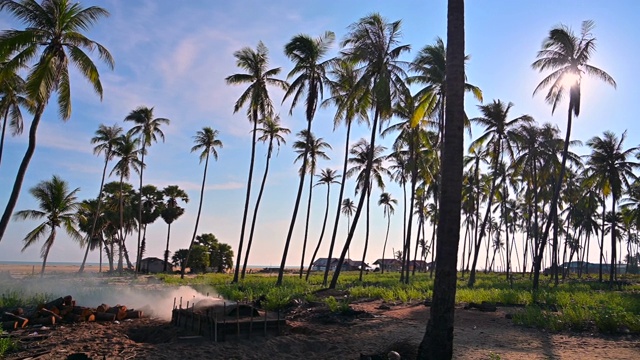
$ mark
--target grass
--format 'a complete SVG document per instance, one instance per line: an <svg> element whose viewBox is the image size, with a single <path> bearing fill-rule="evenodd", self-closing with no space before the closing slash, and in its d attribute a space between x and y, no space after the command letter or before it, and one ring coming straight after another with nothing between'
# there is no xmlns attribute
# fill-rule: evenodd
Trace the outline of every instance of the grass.
<svg viewBox="0 0 640 360"><path fill-rule="evenodd" d="M603 333L629 332L640 334L640 278L627 278L633 285L614 291L608 290L608 284L586 279L581 280L571 279L557 286L552 285L548 279L542 278L540 289L535 292L531 291L531 282L527 276L515 275L509 283L503 274L478 274L474 288L467 288L465 279L459 278L456 296L456 303L483 302L524 306L514 313L514 322L522 325L547 329L551 331L571 330L576 331L596 330ZM318 301L315 291L322 289L322 274L313 274L307 282L295 276L286 276L281 287L275 287L275 278L269 275L251 274L237 284L231 284L232 276L225 274L205 274L182 280L175 275L159 275L161 279L168 284L201 285L212 286L223 297L232 300L252 300L262 295L266 296L266 306L270 309L286 308L294 299L305 301ZM365 299L380 299L388 302L411 303L422 301L432 297L433 281L428 274L420 273L411 277L410 284L399 284L399 273L370 273L359 282L359 272L344 272L341 276L336 289L348 292L348 299L330 297L320 299L331 311L342 312L350 301Z"/></svg>

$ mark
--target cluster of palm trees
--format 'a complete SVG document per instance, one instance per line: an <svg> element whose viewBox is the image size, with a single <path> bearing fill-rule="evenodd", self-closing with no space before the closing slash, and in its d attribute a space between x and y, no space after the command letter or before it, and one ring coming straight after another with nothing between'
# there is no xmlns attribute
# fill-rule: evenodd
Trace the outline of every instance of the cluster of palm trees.
<svg viewBox="0 0 640 360"><path fill-rule="evenodd" d="M248 85L234 105L234 113L244 108L253 127L251 156L234 278L235 282L245 276L274 148L279 150L290 130L282 126L269 94L270 86L282 89L291 101L290 116L303 99L306 124L292 144L300 163L299 183L283 251L277 284L281 284L304 189L308 187L305 227L299 276L303 276L308 245L313 187L326 184L326 204L320 233L308 266L315 260L327 233L330 259L338 252L339 262L329 285L329 266L324 273L324 284L334 288L362 215L366 213L363 263L367 255L371 196L375 186L381 191L378 202L388 223L381 257L385 259L390 221L398 202L386 190L386 179L396 182L403 189L402 282L409 282L411 257L435 260L437 222L441 216L442 172L447 96L446 80L447 56L444 42L439 38L419 51L412 62L400 59L412 49L401 41L401 21L389 22L378 14L367 15L350 25L336 57L327 57L336 36L329 31L317 37L296 34L285 46L283 51L294 64L286 79L279 79L281 68L269 68L269 51L261 41L255 49L247 47L233 53L241 72L225 78L229 85ZM472 142L464 161L462 200L462 270L470 272L468 285L473 286L480 253L486 253L484 269L502 268L507 274L516 266L524 272L531 268L537 288L540 270L546 263L558 270L560 262L589 259L590 239L597 237L600 263L605 263L605 235L610 234L609 277L612 282L622 258L622 240L627 240L627 258L634 259L639 245L636 234L640 216L640 190L633 170L639 165L632 161L638 148L624 148L625 137L606 132L587 141L591 154L582 158L569 149L579 143L570 139L572 118L580 114L580 85L582 75L593 75L614 86L614 78L589 63L596 41L592 34L593 22L585 21L579 36L563 25L550 31L532 67L543 72L550 71L533 93L548 89L545 99L555 110L566 93L569 100L567 131L562 139L558 128L548 124L538 125L529 115L510 117L513 104L498 99L479 106L480 116L465 121L468 129L472 122L484 128L484 133ZM0 162L6 128L16 135L22 132L22 110L32 113L28 146L0 224L0 241L16 204L24 177L36 144L36 134L42 113L55 93L63 120L72 116L68 65L73 63L101 96L102 88L96 67L84 51L94 52L111 67L114 61L106 48L80 34L108 12L63 0L41 2L0 0L0 7L26 22L28 29L3 31L0 35L0 114L3 118L0 145ZM145 244L145 226L153 222L154 210L169 226L164 258L168 258L170 226L184 211L177 202L189 199L178 187L166 187L162 192L143 182L144 162L149 147L164 135L160 128L170 120L153 116L153 108L139 107L124 119L135 124L126 134L119 126L100 126L93 141L96 154L104 154L105 161L98 199L86 201L78 212L83 212L86 251L105 244L104 237L118 246L120 270L126 257L125 236L137 229L136 264L140 261ZM335 108L334 129L346 125L342 172L328 168L318 172L318 162L329 157L330 144L313 134L313 120L318 106ZM205 127L196 134L194 147L205 164L196 222L190 246L196 241L209 159L222 145L215 130ZM258 141L267 144L265 168L251 215L253 175ZM350 138L353 122L370 126L370 137L353 142ZM333 224L328 228L331 184L340 184ZM112 220L113 232L106 237L102 214L117 204L117 218ZM346 215L348 231L342 250L336 249L339 221ZM484 97L479 87L466 83L463 88L482 103ZM355 178L355 201L344 196L348 178ZM110 174L119 177L118 182L104 184L110 161L117 161ZM378 143L380 136L395 136L389 151ZM126 182L133 173L140 174L137 192ZM56 177L48 184L60 189L62 180ZM35 217L22 211L19 218Z"/></svg>

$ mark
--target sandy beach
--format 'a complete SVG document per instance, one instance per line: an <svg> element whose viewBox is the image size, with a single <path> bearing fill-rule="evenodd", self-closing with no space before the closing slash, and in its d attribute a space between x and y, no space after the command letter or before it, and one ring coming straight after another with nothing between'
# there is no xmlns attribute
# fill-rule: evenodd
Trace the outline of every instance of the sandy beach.
<svg viewBox="0 0 640 360"><path fill-rule="evenodd" d="M41 265L5 264L0 264L0 273L8 274L15 278L21 278L27 276L39 275L41 269ZM45 271L45 275L67 274L74 273L79 271L80 265L69 265L47 264ZM95 273L99 272L99 265L91 264L86 264L84 270L87 273ZM103 264L103 271L108 269L108 265Z"/></svg>

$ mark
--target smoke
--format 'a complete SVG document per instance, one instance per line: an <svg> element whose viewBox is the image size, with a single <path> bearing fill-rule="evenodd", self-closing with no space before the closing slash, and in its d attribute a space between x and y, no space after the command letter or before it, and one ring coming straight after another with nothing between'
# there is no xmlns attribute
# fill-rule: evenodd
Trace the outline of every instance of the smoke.
<svg viewBox="0 0 640 360"><path fill-rule="evenodd" d="M162 283L151 277L127 278L120 278L82 277L80 278L62 278L22 279L11 284L3 282L0 286L2 293L15 292L24 297L30 297L43 294L52 299L68 295L72 296L78 306L94 308L104 303L110 306L125 305L129 309L143 310L145 317L154 317L170 321L173 306L179 306L182 299L182 307L190 306L202 300L215 301L222 300L212 287L200 286L196 288L188 286L173 286Z"/></svg>

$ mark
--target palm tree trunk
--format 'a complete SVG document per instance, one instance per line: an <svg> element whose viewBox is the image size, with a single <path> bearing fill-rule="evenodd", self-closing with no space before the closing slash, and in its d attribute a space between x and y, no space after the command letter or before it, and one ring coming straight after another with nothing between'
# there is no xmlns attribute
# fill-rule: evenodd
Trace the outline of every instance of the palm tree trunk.
<svg viewBox="0 0 640 360"><path fill-rule="evenodd" d="M602 225L601 238L599 242L600 253L599 260L599 281L602 282L603 280L603 261L604 257L603 252L604 243L605 229L605 219L606 203L603 199L602 223Z"/></svg>
<svg viewBox="0 0 640 360"><path fill-rule="evenodd" d="M340 257L338 261L337 267L333 275L329 288L331 289L335 289L345 257L350 245L356 230L358 221L369 189L369 181L364 181L364 188L354 215L354 220L352 223ZM379 112L376 107L371 132L370 147L367 162L365 169L364 178L368 179L370 178L373 161L376 135L379 118ZM324 276L327 276L327 271Z"/></svg>
<svg viewBox="0 0 640 360"><path fill-rule="evenodd" d="M9 108L8 106L5 112L2 129L2 132L0 136L0 163L1 165L3 151L4 145L5 134L6 130L7 122L9 112Z"/></svg>
<svg viewBox="0 0 640 360"><path fill-rule="evenodd" d="M402 263L400 282L409 283L410 247L410 243L412 228L413 216L413 212L415 200L415 191L417 179L417 164L415 150L417 140L415 135L415 131L411 131L411 140L409 144L409 163L411 167L411 191L407 225L407 232L404 240L403 259L407 259Z"/></svg>
<svg viewBox="0 0 640 360"><path fill-rule="evenodd" d="M31 159L35 151L36 143L36 137L37 129L41 119L45 106L44 104L39 104L36 110L33 121L32 121L29 132L28 146L20 165L16 177L11 193L4 212L0 221L0 242L3 237L18 199L24 178Z"/></svg>
<svg viewBox="0 0 640 360"><path fill-rule="evenodd" d="M413 263L412 276L415 276L417 265L418 265L417 260L418 249L419 241L421 230L425 222L421 221L420 221L418 225L416 240L415 247L414 258Z"/></svg>
<svg viewBox="0 0 640 360"><path fill-rule="evenodd" d="M570 100L568 115L567 130L563 149L561 165L559 175L556 181L555 187L550 207L550 217L546 224L544 233L540 243L540 248L535 258L534 267L533 289L537 290L539 286L539 278L540 268L544 251L547 241L549 235L550 227L557 217L557 203L559 199L559 195L565 174L565 169L571 132L572 122L572 117L573 105Z"/></svg>
<svg viewBox="0 0 640 360"><path fill-rule="evenodd" d="M107 168L108 164L108 154L110 154L110 149L107 149L107 156L105 156L105 163L103 169L101 181L97 207L96 209L96 213L94 217L91 231L88 235L87 249L85 253L83 261L79 270L79 273L83 273L86 261L92 240L94 236L98 218L100 213L101 207L104 183Z"/></svg>
<svg viewBox="0 0 640 360"><path fill-rule="evenodd" d="M170 235L171 227L171 223L168 223L167 239L166 243L166 247L164 255L164 257L163 272L167 272L167 267L169 252ZM183 263L183 265L181 269L181 278L183 278L184 269L186 265L188 259L186 259Z"/></svg>
<svg viewBox="0 0 640 360"><path fill-rule="evenodd" d="M326 206L324 215L323 224L318 242L313 254L307 270L305 280L308 281L310 274L310 272L318 252L321 245L326 227L326 223L328 218L329 207L330 193L330 183L327 184Z"/></svg>
<svg viewBox="0 0 640 360"><path fill-rule="evenodd" d="M433 293L433 303L430 310L430 315L424 337L419 347L417 359L451 359L453 355L453 338L455 301L457 273L457 257L460 233L463 161L464 111L464 0L448 0L448 13L446 85L447 102L446 109L445 138L442 156L441 184L445 184L440 191L440 213L437 229L437 268Z"/></svg>
<svg viewBox="0 0 640 360"><path fill-rule="evenodd" d="M205 164L202 183L200 193L199 205L195 223L194 230L185 262L185 264L188 262L191 252L197 233L202 208L203 198L206 181L209 157L209 151L207 151L206 159L205 160ZM184 277L184 267L181 267L181 279L185 278ZM165 267L168 260L169 259L165 259ZM167 251L168 249L168 241L167 243Z"/></svg>
<svg viewBox="0 0 640 360"><path fill-rule="evenodd" d="M363 275L365 264L366 255L368 246L370 229L370 202L371 188L371 184L369 184L367 196L366 223L365 241L363 254L362 259L362 263L360 267L359 281L362 282L363 280Z"/></svg>
<svg viewBox="0 0 640 360"><path fill-rule="evenodd" d="M343 165L342 177L343 181L341 182L335 219L329 250L328 258L329 262L332 257L336 239L340 217L340 209L343 198L345 185L346 181L346 174L348 162L349 148L349 142L351 126L351 122L347 120L347 129L344 154ZM323 282L323 286L327 285L329 271L329 267L327 266L324 273Z"/></svg>
<svg viewBox="0 0 640 360"><path fill-rule="evenodd" d="M474 258L469 278L468 285L469 287L473 287L475 283L477 262L480 248L491 212L491 209L496 190L496 184L497 176L494 175L493 178L486 211L480 230L479 236L475 246ZM501 138L499 137L496 145L494 149L494 162L493 167L494 171L497 170L498 156L502 154L501 143Z"/></svg>
<svg viewBox="0 0 640 360"><path fill-rule="evenodd" d="M139 270L139 266L141 259L141 243L142 221L142 197L143 175L144 168L145 166L144 161L146 145L144 134L141 135L142 141L142 148L141 159L140 174L139 189L138 200L139 204L138 209L138 234L136 252L136 268L134 273L136 277Z"/></svg>
<svg viewBox="0 0 640 360"><path fill-rule="evenodd" d="M123 200L124 202L123 195L123 176L122 174L120 180L119 203L120 216L119 231L119 252L118 267L118 271L122 276L123 266L123 254L122 249L124 242L124 221L123 217L124 207Z"/></svg>
<svg viewBox="0 0 640 360"><path fill-rule="evenodd" d="M310 173L309 182L309 189L307 209L305 225L305 233L303 243L302 255L299 274L299 278L301 279L304 271L304 262L308 237L309 223L311 211L312 192L313 188L313 178L314 174L312 169Z"/></svg>
<svg viewBox="0 0 640 360"><path fill-rule="evenodd" d="M383 251L381 259L382 259L382 264L380 265L381 273L382 274L384 274L384 270L385 258L386 247L388 239L390 227L390 213L388 213L387 216L388 223L386 232L385 241L383 247Z"/></svg>
<svg viewBox="0 0 640 360"><path fill-rule="evenodd" d="M56 231L55 227L53 227L50 235L48 240L47 238L46 249L43 257L43 261L40 276L42 278L44 274L48 255L53 244L56 236Z"/></svg>
<svg viewBox="0 0 640 360"><path fill-rule="evenodd" d="M255 159L256 139L257 134L258 114L256 108L252 112L253 129L252 136L252 148L251 153L249 175L248 174L247 186L244 209L239 243L235 269L233 278L232 283L237 283L239 276L239 265L241 260L244 235L245 228L249 206L253 171Z"/></svg>
<svg viewBox="0 0 640 360"><path fill-rule="evenodd" d="M270 139L267 156L266 162L265 169L261 183L261 185L256 202L252 218L252 221L244 261L241 273L241 279L244 279L249 256L252 243L257 216L259 207L264 190L268 173L272 151L272 139Z"/></svg>
<svg viewBox="0 0 640 360"><path fill-rule="evenodd" d="M616 267L617 269L616 260L616 241L617 237L616 230L616 205L617 199L615 191L612 191L612 215L611 238L611 258L610 269L609 288L612 289L613 287L613 283L616 279Z"/></svg>
<svg viewBox="0 0 640 360"><path fill-rule="evenodd" d="M284 250L283 249L283 254L276 283L276 286L280 286L282 283L284 273L284 269L286 265L286 260L297 216L300 201L304 185L304 181L306 173L307 168L308 156L308 151L309 147L308 140L310 139L306 139L307 143L307 147L304 153L302 166L302 170L300 174L300 180L297 194L293 212L291 221L288 232ZM310 136L311 133L311 119L308 119L307 131Z"/></svg>

